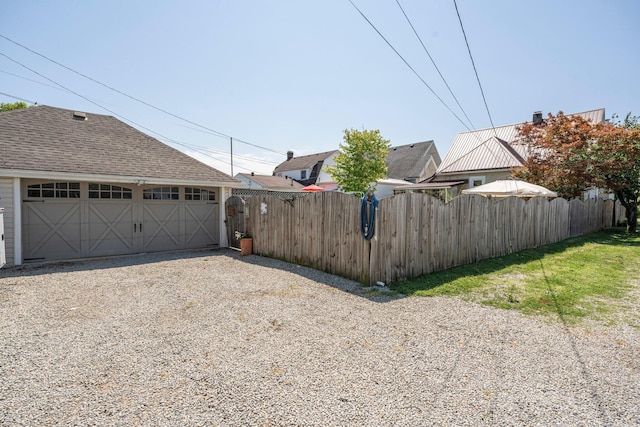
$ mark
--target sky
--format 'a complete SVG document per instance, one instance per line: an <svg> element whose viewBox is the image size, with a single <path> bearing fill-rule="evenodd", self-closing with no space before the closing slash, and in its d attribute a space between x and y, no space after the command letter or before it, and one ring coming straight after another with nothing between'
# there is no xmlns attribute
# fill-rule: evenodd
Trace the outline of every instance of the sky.
<svg viewBox="0 0 640 427"><path fill-rule="evenodd" d="M388 44L348 0L290 0L76 1L0 0L0 102L24 101L90 113L112 115L146 133L230 175L233 150L233 173L271 174L290 149L297 156L339 149L345 129L377 129L394 147L433 139L443 159L458 132L530 121L534 111L575 113L605 107L607 119L613 114L640 113L639 2L632 0L595 1L591 0L486 1L464 0L351 0L386 39ZM485 106L456 11L456 3L486 101ZM405 18L404 11L418 34L418 38Z"/></svg>

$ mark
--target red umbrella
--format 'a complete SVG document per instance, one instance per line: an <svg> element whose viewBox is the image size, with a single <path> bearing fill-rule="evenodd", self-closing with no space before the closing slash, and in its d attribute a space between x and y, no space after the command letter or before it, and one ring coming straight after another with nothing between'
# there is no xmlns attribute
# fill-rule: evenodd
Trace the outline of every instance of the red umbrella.
<svg viewBox="0 0 640 427"><path fill-rule="evenodd" d="M323 192L324 190L325 189L321 187L314 184L307 186L302 188L302 191L307 192Z"/></svg>

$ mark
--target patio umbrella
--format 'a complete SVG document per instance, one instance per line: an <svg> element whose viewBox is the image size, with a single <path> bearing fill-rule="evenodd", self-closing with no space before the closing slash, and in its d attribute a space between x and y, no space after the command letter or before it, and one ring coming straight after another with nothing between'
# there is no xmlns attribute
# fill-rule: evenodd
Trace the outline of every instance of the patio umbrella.
<svg viewBox="0 0 640 427"><path fill-rule="evenodd" d="M314 184L312 184L308 186L302 188L302 191L307 192L323 192L324 190L325 189L321 187Z"/></svg>
<svg viewBox="0 0 640 427"><path fill-rule="evenodd" d="M468 189L462 191L463 194L477 194L485 196L500 197L507 197L511 196L524 197L531 197L540 196L554 198L552 197L557 197L557 193L551 191L544 187L519 180L498 180L493 182Z"/></svg>

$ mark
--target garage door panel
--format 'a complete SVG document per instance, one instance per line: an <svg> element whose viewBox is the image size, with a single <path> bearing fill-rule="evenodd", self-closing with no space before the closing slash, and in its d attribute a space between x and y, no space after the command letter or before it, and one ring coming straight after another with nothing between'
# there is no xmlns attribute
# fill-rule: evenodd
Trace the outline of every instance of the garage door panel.
<svg viewBox="0 0 640 427"><path fill-rule="evenodd" d="M107 203L101 202L97 203L89 203L89 227L88 234L89 256L100 256L133 253L134 249L134 211L132 203L128 202L113 202Z"/></svg>
<svg viewBox="0 0 640 427"><path fill-rule="evenodd" d="M158 251L178 249L182 249L180 210L180 205L176 202L165 202L151 201L143 204L143 249L146 251Z"/></svg>
<svg viewBox="0 0 640 427"><path fill-rule="evenodd" d="M81 224L80 205L76 202L46 202L42 203L25 203L23 216L24 226L24 259L63 259L74 258L82 256L81 236Z"/></svg>
<svg viewBox="0 0 640 427"><path fill-rule="evenodd" d="M217 204L195 203L187 203L185 206L185 246L188 248L197 248L215 245L219 245L219 209Z"/></svg>

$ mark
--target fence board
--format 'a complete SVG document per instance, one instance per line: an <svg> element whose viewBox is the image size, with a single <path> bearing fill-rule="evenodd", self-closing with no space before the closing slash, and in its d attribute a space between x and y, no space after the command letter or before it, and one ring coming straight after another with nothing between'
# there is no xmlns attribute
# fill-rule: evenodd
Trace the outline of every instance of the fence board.
<svg viewBox="0 0 640 427"><path fill-rule="evenodd" d="M589 201L535 198L526 200L514 197L504 198L487 198L475 195L457 197L447 204L436 198L423 194L405 193L381 200L376 215L376 234L371 241L363 240L360 231L360 200L356 197L336 192L309 194L294 200L284 200L267 195L253 197L247 200L245 209L248 213L247 231L253 237L254 253L306 265L365 283L397 281L546 244L609 227L624 211L620 205L611 201L593 200Z"/></svg>

